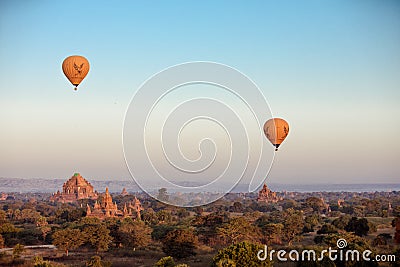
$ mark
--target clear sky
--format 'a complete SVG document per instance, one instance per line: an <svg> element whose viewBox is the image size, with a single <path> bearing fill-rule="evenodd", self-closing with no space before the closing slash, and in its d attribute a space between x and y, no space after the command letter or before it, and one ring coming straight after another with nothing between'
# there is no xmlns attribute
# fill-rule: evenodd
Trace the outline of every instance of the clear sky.
<svg viewBox="0 0 400 267"><path fill-rule="evenodd" d="M245 73L259 86L267 99L275 116L287 119L291 126L291 132L278 154L269 178L269 182L292 183L383 183L400 182L400 1L392 1L234 1L10 1L0 1L0 157L0 177L47 178L69 178L76 170L89 179L125 179L129 177L122 151L122 128L124 115L132 95L147 78L169 66L190 61L214 61L229 65ZM64 58L75 53L89 58L91 70L76 93L63 74L60 66Z"/></svg>

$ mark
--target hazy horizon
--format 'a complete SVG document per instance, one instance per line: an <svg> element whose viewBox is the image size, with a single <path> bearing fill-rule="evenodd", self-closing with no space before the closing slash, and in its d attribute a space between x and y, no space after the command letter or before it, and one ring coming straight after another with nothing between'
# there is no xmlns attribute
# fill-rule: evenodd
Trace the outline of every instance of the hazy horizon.
<svg viewBox="0 0 400 267"><path fill-rule="evenodd" d="M297 185L295 186L302 185L300 186L315 185L317 186L322 185L339 185L337 186L344 185L400 185L400 181L390 182L370 182L358 183L350 182L346 183L324 182L320 182L316 181L311 183L301 182L296 183L296 182L287 183L277 182L272 182L267 179L263 183L270 185ZM101 182L106 182L110 183L115 182L132 182L133 185L137 185L132 177L112 179L112 180L104 178L99 178L93 179L89 177L84 176L81 174L84 178L90 182L92 181ZM23 177L6 177L0 176L0 179L12 179L45 180L55 180L66 181L71 178L72 174L71 176L63 178L64 177L29 177L31 178ZM239 182L238 185L248 185L248 183ZM194 183L191 181L182 181L182 183L190 183ZM178 183L180 181L173 181ZM261 185L260 189L263 186Z"/></svg>

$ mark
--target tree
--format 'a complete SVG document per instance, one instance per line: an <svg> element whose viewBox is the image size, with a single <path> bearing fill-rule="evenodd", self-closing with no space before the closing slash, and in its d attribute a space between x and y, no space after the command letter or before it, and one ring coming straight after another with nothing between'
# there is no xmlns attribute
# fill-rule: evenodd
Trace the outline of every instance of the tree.
<svg viewBox="0 0 400 267"><path fill-rule="evenodd" d="M393 213L392 213L394 217L400 217L400 205L396 206L393 210Z"/></svg>
<svg viewBox="0 0 400 267"><path fill-rule="evenodd" d="M222 237L228 244L232 244L243 241L256 241L259 239L260 233L258 228L250 223L245 218L241 217L237 217L232 219L227 223L223 224L221 227L217 228L217 232L218 236Z"/></svg>
<svg viewBox="0 0 400 267"><path fill-rule="evenodd" d="M4 245L7 246L11 246L15 244L15 242L12 242L12 241L21 230L22 229L17 228L12 224L7 222L7 223L0 224L0 235L2 235L4 241Z"/></svg>
<svg viewBox="0 0 400 267"><path fill-rule="evenodd" d="M315 244L320 244L324 242L324 236L322 235L316 235L313 240Z"/></svg>
<svg viewBox="0 0 400 267"><path fill-rule="evenodd" d="M191 221L191 225L195 226L197 231L199 240L205 244L213 247L217 244L223 243L221 239L217 234L217 228L222 226L225 223L229 222L229 214L226 212L222 212L221 211L217 212L211 213L205 216L197 216Z"/></svg>
<svg viewBox="0 0 400 267"><path fill-rule="evenodd" d="M40 213L35 210L31 209L23 209L21 212L20 219L19 221L23 223L35 223L40 216Z"/></svg>
<svg viewBox="0 0 400 267"><path fill-rule="evenodd" d="M164 257L160 259L160 260L156 262L154 266L157 267L173 267L175 266L175 262L171 256L166 256L168 257Z"/></svg>
<svg viewBox="0 0 400 267"><path fill-rule="evenodd" d="M193 208L193 210L197 216L201 216L202 215L204 211L203 207L199 206L197 206Z"/></svg>
<svg viewBox="0 0 400 267"><path fill-rule="evenodd" d="M111 242L112 242L112 238L110 235L110 230L103 224L93 224L91 225L85 225L83 229L83 236L85 236L89 243L96 249L96 253L100 252L101 251L107 251Z"/></svg>
<svg viewBox="0 0 400 267"><path fill-rule="evenodd" d="M369 228L368 221L366 218L362 218L358 219L356 217L352 217L352 218L347 225L346 224L345 230L349 232L354 232L356 235L361 236L365 236L368 234Z"/></svg>
<svg viewBox="0 0 400 267"><path fill-rule="evenodd" d="M159 222L162 223L170 223L172 219L172 216L170 211L166 210L161 210L156 213L156 217L157 216Z"/></svg>
<svg viewBox="0 0 400 267"><path fill-rule="evenodd" d="M263 227L263 225L271 223L283 223L284 217L283 219L282 212L277 211L273 211L268 214L265 214L259 217L255 222L257 226L262 227ZM290 210L294 211L295 210L290 208L286 210Z"/></svg>
<svg viewBox="0 0 400 267"><path fill-rule="evenodd" d="M322 260L318 260L314 261L315 260L310 260L306 258L299 257L299 261L297 262L296 267L336 267L337 265L327 256L325 256ZM316 255L321 255L321 252L320 248L313 247L309 248L305 247L304 250L312 249L312 250L316 252ZM301 252L298 253L302 253L302 250Z"/></svg>
<svg viewBox="0 0 400 267"><path fill-rule="evenodd" d="M39 229L42 234L43 240L44 242L47 234L47 233L51 231L51 229L48 225L48 223L46 217L40 216L37 220L36 225Z"/></svg>
<svg viewBox="0 0 400 267"><path fill-rule="evenodd" d="M142 247L146 246L150 243L151 239L151 235L152 229L143 222L141 221L134 221L130 218L125 218L122 222L119 230L123 245L134 249L137 247Z"/></svg>
<svg viewBox="0 0 400 267"><path fill-rule="evenodd" d="M90 244L94 248L96 249L96 253L103 251L107 251L111 242L112 242L112 238L110 235L110 231L107 227L105 222L100 221L100 219L93 217L82 217L76 225L81 229L82 235L85 239L86 243Z"/></svg>
<svg viewBox="0 0 400 267"><path fill-rule="evenodd" d="M235 267L237 266L234 260L228 259L224 259L226 258L222 259L217 262L216 263L216 267Z"/></svg>
<svg viewBox="0 0 400 267"><path fill-rule="evenodd" d="M8 222L7 217L7 215L5 211L4 210L0 210L0 224L2 224Z"/></svg>
<svg viewBox="0 0 400 267"><path fill-rule="evenodd" d="M306 199L305 204L308 207L312 208L314 212L316 212L320 213L325 209L326 205L323 200L323 199L315 197L310 197Z"/></svg>
<svg viewBox="0 0 400 267"><path fill-rule="evenodd" d="M84 239L80 230L78 229L73 229L67 228L65 229L56 231L53 235L53 243L56 247L65 251L66 255L67 256L68 256L69 250L77 249L78 248L84 243Z"/></svg>
<svg viewBox="0 0 400 267"><path fill-rule="evenodd" d="M315 213L314 214L306 216L304 220L304 225L303 232L313 232L315 226L319 225L321 219L319 215L320 214Z"/></svg>
<svg viewBox="0 0 400 267"><path fill-rule="evenodd" d="M392 222L392 226L395 227L395 232L394 239L395 243L400 244L400 217L396 217Z"/></svg>
<svg viewBox="0 0 400 267"><path fill-rule="evenodd" d="M167 193L167 189L165 188L161 188L158 190L158 194L157 199L161 201L164 201L165 202L169 200L169 195Z"/></svg>
<svg viewBox="0 0 400 267"><path fill-rule="evenodd" d="M372 222L368 222L368 226L369 228L368 233L373 233L377 232L377 225Z"/></svg>
<svg viewBox="0 0 400 267"><path fill-rule="evenodd" d="M19 242L24 244L25 245L35 245L40 244L40 241L39 240L42 236L41 232L36 228L31 226L25 226L22 230L17 233L16 237L19 241Z"/></svg>
<svg viewBox="0 0 400 267"><path fill-rule="evenodd" d="M0 249L3 248L4 248L4 243L5 243L3 238L1 234L0 235Z"/></svg>
<svg viewBox="0 0 400 267"><path fill-rule="evenodd" d="M210 227L219 226L229 221L229 213L220 211L218 212L211 213L205 216L198 216L193 220L192 225L197 226L208 226Z"/></svg>
<svg viewBox="0 0 400 267"><path fill-rule="evenodd" d="M14 246L13 251L13 258L17 259L20 258L21 254L23 253L25 249L23 245L19 244L18 244Z"/></svg>
<svg viewBox="0 0 400 267"><path fill-rule="evenodd" d="M177 229L168 233L162 241L163 245L162 249L166 254L179 259L188 257L194 255L196 255L195 251L194 251L198 243L198 238L194 235L193 231L182 229Z"/></svg>
<svg viewBox="0 0 400 267"><path fill-rule="evenodd" d="M92 256L90 260L87 261L85 266L88 267L107 267L111 266L111 264L110 262L102 261L100 256L94 255L96 256Z"/></svg>
<svg viewBox="0 0 400 267"><path fill-rule="evenodd" d="M340 234L334 234L328 235L323 237L323 242L328 246L333 248L337 247L337 242L339 239L343 239L347 241L347 246L341 249L343 251L343 255L346 255L347 251L352 251L356 250L360 252L367 250L372 250L367 240L352 233L342 233ZM345 267L351 267L355 266L366 267L378 267L378 263L373 261L364 261L361 254L359 261L355 260L343 261L338 256L335 262L336 266ZM371 260L374 254L370 255Z"/></svg>
<svg viewBox="0 0 400 267"><path fill-rule="evenodd" d="M62 267L66 266L60 263L57 263L55 264L49 261L45 260L42 259L44 258L40 256L37 256L33 257L33 267Z"/></svg>
<svg viewBox="0 0 400 267"><path fill-rule="evenodd" d="M109 235L112 237L113 241L117 247L121 246L122 244L122 240L123 236L121 236L121 234L120 230L121 222L120 220L114 217L110 217L112 218L106 218L103 222L110 231Z"/></svg>
<svg viewBox="0 0 400 267"><path fill-rule="evenodd" d="M153 209L151 208L150 208L143 211L141 216L143 221L147 224L150 225L157 225L159 221L157 215Z"/></svg>
<svg viewBox="0 0 400 267"><path fill-rule="evenodd" d="M239 267L240 266L253 267L272 266L272 263L270 262L268 256L265 261L260 261L257 256L257 255L260 250L264 251L264 246L247 242L243 242L231 245L228 247L218 251L217 255L213 257L212 267L225 266L235 266Z"/></svg>
<svg viewBox="0 0 400 267"><path fill-rule="evenodd" d="M357 217L361 217L365 216L365 206L359 205L354 205L353 208L353 213L352 215Z"/></svg>
<svg viewBox="0 0 400 267"><path fill-rule="evenodd" d="M153 230L151 234L152 239L157 241L160 240L164 239L169 232L170 232L177 228L176 227L169 225L156 225L158 226L153 226Z"/></svg>
<svg viewBox="0 0 400 267"><path fill-rule="evenodd" d="M336 228L336 227L331 224L324 224L321 228L321 229L317 231L317 234L327 234L338 233L337 229Z"/></svg>
<svg viewBox="0 0 400 267"><path fill-rule="evenodd" d="M0 234L15 233L19 231L21 229L16 228L13 224L7 222L7 223L0 224Z"/></svg>
<svg viewBox="0 0 400 267"><path fill-rule="evenodd" d="M289 246L291 246L293 242L294 241L298 239L300 234L301 234L304 227L304 221L302 213L291 208L288 208L283 214L283 222L282 237L287 241Z"/></svg>
<svg viewBox="0 0 400 267"><path fill-rule="evenodd" d="M351 219L351 216L349 215L343 215L345 216L340 216L340 217L335 219L332 221L332 225L333 225L337 228L343 230L344 230L344 229Z"/></svg>
<svg viewBox="0 0 400 267"><path fill-rule="evenodd" d="M176 213L179 219L183 219L188 217L189 215L190 217L190 211L189 213L188 209L184 208L182 208L178 210L177 213Z"/></svg>
<svg viewBox="0 0 400 267"><path fill-rule="evenodd" d="M274 223L272 223L264 225L262 229L264 233L265 242L269 245L272 244L282 244L281 237L283 226L284 228L283 224L279 223L278 224Z"/></svg>
<svg viewBox="0 0 400 267"><path fill-rule="evenodd" d="M387 245L387 241L383 236L379 236L379 234L377 237L373 239L372 244L374 247L381 246L385 246Z"/></svg>
<svg viewBox="0 0 400 267"><path fill-rule="evenodd" d="M230 211L232 212L236 212L238 213L243 212L244 209L242 203L237 201L235 202L234 202L233 206L230 207Z"/></svg>
<svg viewBox="0 0 400 267"><path fill-rule="evenodd" d="M85 218L86 211L82 208L75 208L73 209L69 208L66 208L59 210L56 212L56 216L63 221L70 222L78 221L79 220Z"/></svg>

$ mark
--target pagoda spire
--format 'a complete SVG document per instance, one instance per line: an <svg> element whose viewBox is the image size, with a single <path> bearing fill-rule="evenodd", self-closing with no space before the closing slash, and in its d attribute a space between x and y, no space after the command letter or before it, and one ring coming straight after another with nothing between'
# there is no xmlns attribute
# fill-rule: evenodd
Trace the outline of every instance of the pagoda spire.
<svg viewBox="0 0 400 267"><path fill-rule="evenodd" d="M87 215L90 215L91 214L91 210L89 204L87 204L87 213L86 211Z"/></svg>

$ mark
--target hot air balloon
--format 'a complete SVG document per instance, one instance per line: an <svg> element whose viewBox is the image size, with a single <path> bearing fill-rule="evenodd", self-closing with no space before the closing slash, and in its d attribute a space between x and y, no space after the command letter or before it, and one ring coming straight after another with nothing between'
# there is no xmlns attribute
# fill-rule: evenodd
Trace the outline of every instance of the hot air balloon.
<svg viewBox="0 0 400 267"><path fill-rule="evenodd" d="M284 120L280 118L273 118L269 120L264 124L264 132L267 138L275 147L275 151L277 151L279 146L280 146L287 136L289 132L289 124Z"/></svg>
<svg viewBox="0 0 400 267"><path fill-rule="evenodd" d="M90 66L88 61L85 57L76 55L72 56L70 56L65 59L62 64L62 69L65 75L71 83L75 86L74 90L77 90L77 87L86 76L88 74Z"/></svg>

